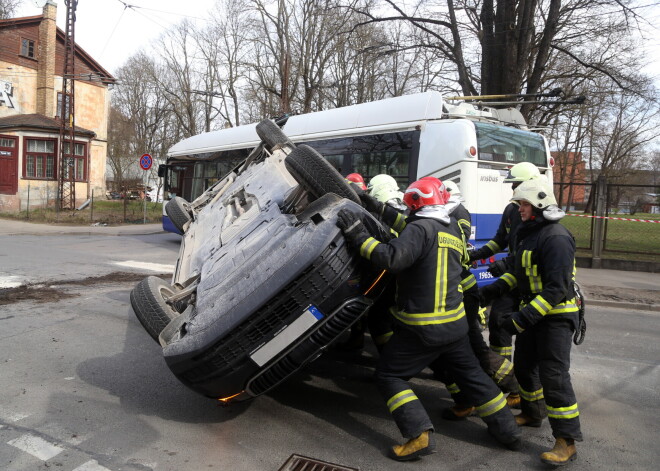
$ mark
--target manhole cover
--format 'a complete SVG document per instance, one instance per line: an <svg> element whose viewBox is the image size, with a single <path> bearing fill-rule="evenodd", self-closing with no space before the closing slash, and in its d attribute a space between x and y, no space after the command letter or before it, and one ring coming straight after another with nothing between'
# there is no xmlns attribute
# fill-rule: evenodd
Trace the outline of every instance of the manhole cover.
<svg viewBox="0 0 660 471"><path fill-rule="evenodd" d="M295 454L292 454L284 464L278 471L359 471L359 468L345 466L331 463L324 461Z"/></svg>

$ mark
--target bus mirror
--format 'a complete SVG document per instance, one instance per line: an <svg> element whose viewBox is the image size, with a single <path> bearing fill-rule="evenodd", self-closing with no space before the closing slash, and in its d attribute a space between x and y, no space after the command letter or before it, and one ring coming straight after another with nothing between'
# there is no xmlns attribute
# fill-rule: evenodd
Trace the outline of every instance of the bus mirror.
<svg viewBox="0 0 660 471"><path fill-rule="evenodd" d="M167 165L163 164L159 164L158 169L158 177L165 177L167 170Z"/></svg>

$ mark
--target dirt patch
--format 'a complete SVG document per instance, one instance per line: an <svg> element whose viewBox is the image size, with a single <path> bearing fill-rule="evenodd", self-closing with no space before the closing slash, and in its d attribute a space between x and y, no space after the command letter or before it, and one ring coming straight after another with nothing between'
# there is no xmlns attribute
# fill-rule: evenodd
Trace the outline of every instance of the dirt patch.
<svg viewBox="0 0 660 471"><path fill-rule="evenodd" d="M0 305L5 305L12 304L23 301L33 301L39 303L55 302L65 299L79 296L79 294L70 292L62 288L65 286L90 286L99 284L116 283L127 283L138 282L145 278L147 275L141 273L123 272L114 272L109 274L96 277L89 277L82 279L74 280L51 281L35 284L30 284L12 288L0 289ZM157 276L167 280L172 275L162 274Z"/></svg>
<svg viewBox="0 0 660 471"><path fill-rule="evenodd" d="M646 304L651 305L656 304L660 304L660 290L636 290L624 288L610 287L581 286L588 303L589 299L620 302Z"/></svg>

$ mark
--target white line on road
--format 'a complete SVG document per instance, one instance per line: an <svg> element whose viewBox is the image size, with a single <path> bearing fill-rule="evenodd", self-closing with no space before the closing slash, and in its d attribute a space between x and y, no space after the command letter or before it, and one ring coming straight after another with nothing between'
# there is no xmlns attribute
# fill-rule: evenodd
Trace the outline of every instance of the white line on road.
<svg viewBox="0 0 660 471"><path fill-rule="evenodd" d="M47 461L65 450L39 437L28 434L22 436L12 440L7 443L44 461Z"/></svg>
<svg viewBox="0 0 660 471"><path fill-rule="evenodd" d="M11 288L18 287L22 285L24 281L22 277L9 275L10 276L0 276L0 289L7 288Z"/></svg>
<svg viewBox="0 0 660 471"><path fill-rule="evenodd" d="M157 263L142 262L129 260L130 261L121 261L111 262L115 265L130 268L143 269L152 271L160 273L172 273L174 270L174 265L159 264Z"/></svg>
<svg viewBox="0 0 660 471"><path fill-rule="evenodd" d="M103 466L99 465L97 461L95 460L91 460L75 468L73 471L110 471L109 469Z"/></svg>

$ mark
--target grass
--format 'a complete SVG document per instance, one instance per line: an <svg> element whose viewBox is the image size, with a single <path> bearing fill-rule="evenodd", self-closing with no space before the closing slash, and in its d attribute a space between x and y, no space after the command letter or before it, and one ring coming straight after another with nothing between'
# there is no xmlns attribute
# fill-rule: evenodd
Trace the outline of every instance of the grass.
<svg viewBox="0 0 660 471"><path fill-rule="evenodd" d="M660 262L660 223L649 223L608 219L605 225L605 242L603 256L607 258L643 260ZM590 247L591 229L594 219L570 216L566 216L562 221L575 237L579 254L590 253ZM614 215L610 217L621 217L633 219L660 220L660 214L639 213L632 216L628 215Z"/></svg>
<svg viewBox="0 0 660 471"><path fill-rule="evenodd" d="M18 213L0 213L1 218L25 220L42 223L76 225L88 225L96 223L112 225L125 224L142 224L144 220L144 202L140 200L99 200L93 202L93 208L90 204L84 210L62 210L58 211L54 208L32 208L28 211L22 211ZM162 203L146 202L146 223L160 223L162 219Z"/></svg>

